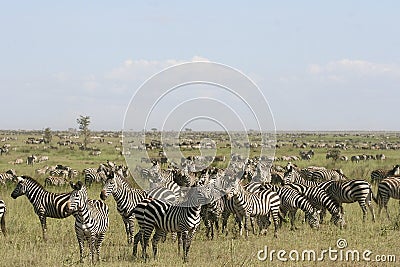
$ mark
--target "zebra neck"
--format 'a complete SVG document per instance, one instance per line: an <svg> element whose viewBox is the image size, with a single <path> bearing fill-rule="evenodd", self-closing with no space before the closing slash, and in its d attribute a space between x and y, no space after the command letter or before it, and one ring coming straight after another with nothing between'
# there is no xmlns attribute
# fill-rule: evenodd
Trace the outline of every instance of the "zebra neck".
<svg viewBox="0 0 400 267"><path fill-rule="evenodd" d="M27 190L26 194L25 194L31 203L35 203L39 202L43 198L45 194L51 194L51 193L45 190L40 186L33 184L29 184L28 186L29 190Z"/></svg>

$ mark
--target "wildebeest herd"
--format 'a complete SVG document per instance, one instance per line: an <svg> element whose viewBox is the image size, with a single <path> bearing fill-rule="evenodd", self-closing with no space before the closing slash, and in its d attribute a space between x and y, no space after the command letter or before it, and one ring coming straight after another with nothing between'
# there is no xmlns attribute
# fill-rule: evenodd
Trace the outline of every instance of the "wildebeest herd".
<svg viewBox="0 0 400 267"><path fill-rule="evenodd" d="M148 260L147 250L151 236L153 257L157 257L159 240L165 240L169 232L178 243L178 249L183 249L183 260L187 263L190 248L193 237L201 222L205 225L207 238L213 239L217 230L229 235L227 226L230 215L234 215L235 228L238 227L241 236L244 229L246 238L250 230L255 234L265 234L270 224L274 223L274 236L278 237L279 230L288 215L292 230L296 229L295 223L296 213L299 209L304 213L304 219L311 228L316 229L326 222L326 210L330 215L330 221L339 228L345 228L347 224L342 203L358 203L363 213L363 222L370 211L372 221L376 220L372 201L377 203L379 211L384 208L388 217L387 205L390 198L400 199L400 164L386 170L381 169L371 172L371 182L360 179L349 179L342 171L314 166L300 168L290 162L283 167L255 158L242 161L232 161L229 167L225 169L210 167L198 170L193 160L183 160L180 167L175 165L162 168L159 162L153 161L151 166L140 169L139 175L150 182L149 188L145 190L134 188L131 184L131 175L127 167L108 161L97 168L87 168L83 170L84 181L73 182L78 172L60 164L52 169L53 179L46 179L46 188L33 178L25 175L18 176L12 169L0 175L1 183L17 183L11 195L15 199L23 195L29 199L41 223L43 239L48 240L46 218L65 218L69 216L75 216L75 230L80 252L80 261L84 260L84 241L88 241L90 262L100 260L100 250L109 225L109 209L103 200L112 195L125 226L127 243L133 245L133 256L137 258L138 246L142 246L142 259ZM102 183L103 187L99 193L101 199L89 199L87 190L94 183ZM6 203L0 199L0 209L1 231L6 236ZM49 191L50 186L60 186L68 183L74 190L63 193L54 193ZM377 192L373 193L371 184L377 184ZM135 225L139 226L135 232Z"/></svg>

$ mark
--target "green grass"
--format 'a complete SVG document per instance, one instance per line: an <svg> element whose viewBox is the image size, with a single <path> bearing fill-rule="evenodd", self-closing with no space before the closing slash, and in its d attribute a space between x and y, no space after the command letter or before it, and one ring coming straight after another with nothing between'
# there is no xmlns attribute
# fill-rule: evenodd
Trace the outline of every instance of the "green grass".
<svg viewBox="0 0 400 267"><path fill-rule="evenodd" d="M253 266L331 266L335 264L342 266L396 266L396 263L360 262L330 261L326 259L322 262L281 262L277 260L264 262L257 259L257 252L267 246L269 250L284 250L288 252L294 249L300 251L312 249L318 252L323 249L336 248L336 241L340 238L345 238L348 243L348 249L371 250L374 254L397 254L397 262L400 262L399 217L399 201L390 200L389 205L391 220L387 220L384 212L375 224L368 213L366 223L362 223L362 212L357 203L344 205L347 228L341 230L329 223L324 223L319 230L313 230L301 222L303 215L299 212L296 224L299 229L295 231L290 231L290 224L286 222L278 232L278 238L274 238L271 228L266 236L255 236L251 234L247 240L242 237L235 238L232 232L233 222L231 217L228 227L230 231L228 236L220 234L213 240L207 240L203 223L195 236L189 256L189 264L183 264L182 259L177 252L177 245L169 239L164 243L159 243L159 258L146 263L132 258L132 246L128 245L121 217L117 214L115 200L111 197L105 201L110 206L110 226L102 247L102 261L97 266ZM89 266L88 262L79 264L79 252L74 230L74 218L70 217L62 220L47 218L48 242L43 242L39 220L27 198L23 196L15 200L9 197L15 185L0 186L0 196L5 200L8 210L6 221L8 234L6 238L0 236L0 266ZM11 150L9 155L0 156L0 172L14 167L19 175L27 175L35 177L42 184L45 177L36 175L34 170L45 165L65 164L80 170L87 167L95 167L109 159L123 165L125 159L115 150L115 146L119 141L119 137L107 137L105 142L112 141L113 145L92 143L103 151L100 157L89 156L89 152L60 147L58 150L44 149L44 145L28 145L24 143L27 137L33 135L22 134L17 136L19 140L7 142L17 149ZM299 161L295 163L301 167L313 165L331 168L341 168L349 178L360 178L368 180L371 170L378 168L389 168L400 161L400 153L394 150L382 152L389 158L383 162L369 161L356 164L349 162L335 162L325 159L326 149L314 149L317 155L310 161ZM366 135L336 136L332 134L320 135L307 134L296 137L298 142L323 139L325 142L351 139L355 142L377 142L385 140L386 136L367 137ZM33 166L8 164L8 162L17 158L25 159L29 154L48 155L51 160ZM301 149L285 146L275 152L279 155L297 155ZM369 154L377 154L381 151L357 150L342 151L342 155ZM91 198L98 199L102 185L94 185L88 190ZM284 134L277 136L284 142L289 142L294 136ZM52 187L48 189L54 192L70 191L69 187L58 188ZM399 142L397 135L389 135L391 142ZM222 148L219 152L226 155L230 151ZM58 138L53 137L54 146ZM277 162L284 166L287 162Z"/></svg>

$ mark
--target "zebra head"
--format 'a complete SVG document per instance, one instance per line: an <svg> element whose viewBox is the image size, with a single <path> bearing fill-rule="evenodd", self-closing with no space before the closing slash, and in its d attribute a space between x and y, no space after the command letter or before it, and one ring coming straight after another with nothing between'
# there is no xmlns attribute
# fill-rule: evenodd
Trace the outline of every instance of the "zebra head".
<svg viewBox="0 0 400 267"><path fill-rule="evenodd" d="M332 222L341 229L346 226L345 220L344 219L341 213L335 213L337 214L332 214L331 221Z"/></svg>
<svg viewBox="0 0 400 267"><path fill-rule="evenodd" d="M293 166L288 164L287 169L287 170L284 174L283 181L283 185L287 184L294 183L296 178L299 174L294 168Z"/></svg>
<svg viewBox="0 0 400 267"><path fill-rule="evenodd" d="M83 209L84 203L86 203L88 199L88 195L86 187L85 187L81 181L79 181L75 184L71 181L70 184L73 189L71 193L69 201L67 203L67 208L68 212L72 213Z"/></svg>
<svg viewBox="0 0 400 267"><path fill-rule="evenodd" d="M115 193L119 186L117 179L117 174L112 171L111 170L108 174L107 172L107 178L104 185L102 191L101 189L100 198L103 200L105 200L110 194Z"/></svg>
<svg viewBox="0 0 400 267"><path fill-rule="evenodd" d="M15 199L20 196L25 194L27 191L27 189L26 180L24 176L20 177L17 177L17 182L18 182L16 187L11 194L11 196L14 200Z"/></svg>
<svg viewBox="0 0 400 267"><path fill-rule="evenodd" d="M307 221L309 224L311 228L315 229L319 229L320 225L319 224L319 215L320 211L315 210L311 213L307 213L306 216Z"/></svg>

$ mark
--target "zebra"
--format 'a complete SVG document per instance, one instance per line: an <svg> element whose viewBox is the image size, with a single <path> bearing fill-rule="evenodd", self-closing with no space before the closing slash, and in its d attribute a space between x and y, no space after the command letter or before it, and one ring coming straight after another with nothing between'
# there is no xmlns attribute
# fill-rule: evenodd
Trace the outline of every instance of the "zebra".
<svg viewBox="0 0 400 267"><path fill-rule="evenodd" d="M312 205L307 198L303 197L299 192L291 188L285 187L281 187L274 185L257 183L247 184L248 191L253 192L260 190L272 190L278 193L281 200L280 210L284 218L288 213L291 223L291 230L297 229L294 223L295 216L298 209L300 209L304 212L306 216L306 220L309 224L311 228L319 228L319 224L318 211Z"/></svg>
<svg viewBox="0 0 400 267"><path fill-rule="evenodd" d="M38 216L42 227L42 232L44 241L47 241L47 230L46 219L47 217L60 219L65 218L71 215L67 208L67 203L70 197L70 193L53 193L45 190L42 185L32 178L28 176L21 176L17 178L18 183L15 188L11 194L11 197L14 199L22 195L26 195L29 200L33 206L35 212Z"/></svg>
<svg viewBox="0 0 400 267"><path fill-rule="evenodd" d="M5 220L6 212L7 212L6 205L4 201L5 200L0 199L0 223L1 227L0 228L0 232L2 232L5 238L7 236Z"/></svg>
<svg viewBox="0 0 400 267"><path fill-rule="evenodd" d="M167 201L173 203L175 203L179 201L181 192L181 188L178 184L173 181L165 181L167 182L150 183L150 188L147 192L147 196L153 198L155 198Z"/></svg>
<svg viewBox="0 0 400 267"><path fill-rule="evenodd" d="M233 199L234 203L234 207L237 219L239 223L240 235L242 235L242 222L244 218L244 226L246 233L246 239L248 236L248 221L250 217L254 217L262 215L267 215L271 213L273 218L274 224L275 226L274 237L277 237L277 232L279 225L279 207L281 203L280 199L277 193L269 190L265 190L261 192L251 193L244 189L243 185L238 181L236 181L232 190L229 191L227 197L229 199Z"/></svg>
<svg viewBox="0 0 400 267"><path fill-rule="evenodd" d="M398 176L400 175L400 165L396 165L392 168L394 169L388 170L378 169L371 172L371 182L372 184L376 184L383 180L383 179L387 177Z"/></svg>
<svg viewBox="0 0 400 267"><path fill-rule="evenodd" d="M317 186L321 183L318 182L304 179L301 175L296 169L291 166L289 166L288 170L284 173L283 184L283 185L293 183L301 184L306 186L313 187Z"/></svg>
<svg viewBox="0 0 400 267"><path fill-rule="evenodd" d="M111 194L112 194L117 205L117 209L123 220L125 226L127 237L127 241L130 245L132 242L134 230L134 217L133 210L136 206L139 203L147 196L146 192L140 189L135 189L131 187L125 179L121 177L117 174L112 171L108 173L107 178L103 187L100 194L100 199L105 200Z"/></svg>
<svg viewBox="0 0 400 267"><path fill-rule="evenodd" d="M350 180L348 181L328 181L320 184L319 187L324 190L340 205L341 211L343 213L342 203L351 203L358 202L362 210L363 214L363 222L365 222L366 215L367 211L367 207L370 209L372 217L373 222L375 222L375 217L374 210L371 204L372 198L372 191L371 184L364 180Z"/></svg>
<svg viewBox="0 0 400 267"><path fill-rule="evenodd" d="M11 169L3 173L0 173L0 183L4 185L7 183L5 182L11 181L11 182L15 180L16 178L16 173L14 169Z"/></svg>
<svg viewBox="0 0 400 267"><path fill-rule="evenodd" d="M286 185L297 190L301 194L307 198L314 207L323 210L327 209L332 215L331 220L335 225L341 228L345 227L345 221L340 211L340 207L338 203L333 199L322 189L318 187L310 187L305 185L294 183L290 183ZM320 214L322 224L324 212Z"/></svg>
<svg viewBox="0 0 400 267"><path fill-rule="evenodd" d="M391 197L395 199L400 199L400 178L398 177L390 177L383 179L378 185L378 189L376 198L373 196L374 201L378 204L379 208L378 215L379 217L381 212L382 207L384 207L387 215L387 218L390 219L390 218L387 207L388 202L390 198Z"/></svg>
<svg viewBox="0 0 400 267"><path fill-rule="evenodd" d="M90 185L94 182L98 182L97 183L103 182L107 179L106 175L104 171L98 171L98 169L92 168L87 168L83 170L83 171L85 183L86 186L92 186Z"/></svg>
<svg viewBox="0 0 400 267"><path fill-rule="evenodd" d="M143 258L147 260L147 254L146 252L150 237L154 229L156 230L152 239L153 255L155 260L157 256L157 246L159 239L165 235L165 232L177 232L181 234L183 249L183 258L184 262L188 262L188 255L193 237L197 228L200 223L200 217L201 205L205 203L209 195L205 187L191 187L187 194L187 200L179 205L175 205L156 199L147 199L135 208L134 211L135 216L140 228L139 232L137 236L142 239L143 249Z"/></svg>
<svg viewBox="0 0 400 267"><path fill-rule="evenodd" d="M69 200L67 203L67 207L70 212L74 213L75 221L75 229L80 251L80 262L83 262L84 252L84 241L87 240L90 248L89 256L92 263L95 261L95 257L94 253L96 249L97 260L100 261L100 253L101 245L104 239L109 223L109 210L107 205L102 201L89 199L86 187L79 180L75 185L71 181L71 186L74 190L71 192Z"/></svg>
<svg viewBox="0 0 400 267"><path fill-rule="evenodd" d="M49 185L56 186L62 186L68 184L68 182L66 178L57 176L50 176L46 177L44 182L45 186L51 186Z"/></svg>
<svg viewBox="0 0 400 267"><path fill-rule="evenodd" d="M336 170L336 169L331 170L319 168L320 167L314 168L316 167L311 167L303 169L300 172L302 176L307 178L307 180L308 180L320 182L332 180L336 180L340 181L343 180L347 180L347 177L342 173L344 172L340 169Z"/></svg>

